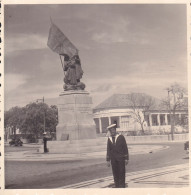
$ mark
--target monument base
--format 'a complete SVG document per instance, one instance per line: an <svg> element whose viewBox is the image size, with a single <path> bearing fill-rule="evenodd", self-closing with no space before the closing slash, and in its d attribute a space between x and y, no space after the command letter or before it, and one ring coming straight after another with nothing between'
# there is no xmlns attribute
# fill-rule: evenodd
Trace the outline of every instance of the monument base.
<svg viewBox="0 0 191 195"><path fill-rule="evenodd" d="M74 154L88 153L90 152L101 151L106 149L106 143L102 141L100 143L100 139L96 139L96 129L95 124L93 120L93 115L91 105L92 107L92 98L90 97L88 92L81 90L77 90L73 91L66 91L60 94L59 98L58 107L58 121L59 123L56 129L56 141L48 141L47 146L50 153ZM42 146L39 151L43 153L44 151Z"/></svg>
<svg viewBox="0 0 191 195"><path fill-rule="evenodd" d="M92 132L95 130L95 125L93 124L61 124L57 126L56 130L56 134L57 140L63 141L68 140L73 140L90 139L95 139L96 137L96 133Z"/></svg>
<svg viewBox="0 0 191 195"><path fill-rule="evenodd" d="M56 137L57 141L72 140L91 139L95 139L96 137L96 129L95 124L93 120L93 115L91 105L92 107L92 98L90 97L88 92L81 90L77 90L73 91L66 91L60 94L59 98L58 107L58 119L59 123L56 129Z"/></svg>
<svg viewBox="0 0 191 195"><path fill-rule="evenodd" d="M49 150L49 153L58 154L78 154L95 152L106 151L107 145L107 137L102 137L104 138L94 139L76 140L69 141L71 140L65 141L49 141L47 142L47 146ZM39 150L40 153L43 153L44 151L43 144Z"/></svg>

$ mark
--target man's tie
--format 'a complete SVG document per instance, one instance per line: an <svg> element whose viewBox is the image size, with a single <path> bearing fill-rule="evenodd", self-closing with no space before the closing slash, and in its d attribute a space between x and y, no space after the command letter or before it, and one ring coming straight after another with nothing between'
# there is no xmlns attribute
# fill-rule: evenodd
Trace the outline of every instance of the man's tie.
<svg viewBox="0 0 191 195"><path fill-rule="evenodd" d="M112 137L113 144L115 145L115 137Z"/></svg>

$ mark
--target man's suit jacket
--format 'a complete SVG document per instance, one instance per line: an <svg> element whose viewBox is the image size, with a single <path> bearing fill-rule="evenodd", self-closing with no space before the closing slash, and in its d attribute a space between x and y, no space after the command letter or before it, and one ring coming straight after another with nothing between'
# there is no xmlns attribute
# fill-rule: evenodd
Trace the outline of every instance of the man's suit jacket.
<svg viewBox="0 0 191 195"><path fill-rule="evenodd" d="M106 159L107 161L114 160L114 159L117 160L129 160L129 156L128 149L126 142L126 141L123 135L118 135L118 133L115 137L115 144L113 144L112 137L109 137L107 143L107 155Z"/></svg>

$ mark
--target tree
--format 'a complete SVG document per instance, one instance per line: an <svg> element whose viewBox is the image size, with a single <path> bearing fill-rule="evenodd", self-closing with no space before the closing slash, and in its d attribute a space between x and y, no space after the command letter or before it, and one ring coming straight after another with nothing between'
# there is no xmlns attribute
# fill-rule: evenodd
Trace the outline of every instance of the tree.
<svg viewBox="0 0 191 195"><path fill-rule="evenodd" d="M47 104L43 103L33 103L26 105L25 109L26 111L24 120L21 127L21 130L23 133L32 134L35 136L35 140L36 139L41 136L44 131L49 132L55 132L56 130L57 122L58 124L57 117L58 113L57 112L57 108L58 107L54 106L49 107Z"/></svg>
<svg viewBox="0 0 191 195"><path fill-rule="evenodd" d="M16 129L19 129L23 121L24 115L24 109L16 106L17 107L12 107L10 110L6 111L5 112L5 116L4 120L5 128L10 127L12 130L13 135L15 136L16 134Z"/></svg>
<svg viewBox="0 0 191 195"><path fill-rule="evenodd" d="M4 127L7 128L9 127L9 121L10 115L10 111L5 111L4 116Z"/></svg>
<svg viewBox="0 0 191 195"><path fill-rule="evenodd" d="M56 127L58 123L58 111L57 106L53 105L52 105L47 109L46 114L46 131L52 133L52 132L56 132Z"/></svg>
<svg viewBox="0 0 191 195"><path fill-rule="evenodd" d="M21 133L26 134L32 135L36 139L41 136L44 131L49 132L51 133L56 131L56 127L58 123L58 110L56 106L54 105L49 107L47 104L43 103L31 103L22 108L18 107L14 107L7 111L5 111L5 115L4 119L5 129L9 126L12 130L13 135L16 135L16 129L19 129Z"/></svg>
<svg viewBox="0 0 191 195"><path fill-rule="evenodd" d="M133 118L135 122L139 123L143 134L144 134L144 129L145 117L145 113L149 111L151 107L153 107L155 104L156 103L154 98L145 94L141 93L132 93L128 95L128 99L130 103L131 111L128 112L130 113L132 118Z"/></svg>
<svg viewBox="0 0 191 195"><path fill-rule="evenodd" d="M188 100L185 96L186 94L186 90L185 88L180 86L179 84L175 83L170 86L171 87L166 88L168 95L165 99L162 100L162 104L165 106L168 111L170 115L171 127L171 132L172 140L174 140L174 136L175 122L175 115L177 110L181 110L187 108L188 104Z"/></svg>
<svg viewBox="0 0 191 195"><path fill-rule="evenodd" d="M26 104L25 110L26 108L25 118L22 124L21 129L20 129L22 133L29 134L33 134L36 139L42 130L43 132L43 113L40 105L36 103L32 103L27 105Z"/></svg>
<svg viewBox="0 0 191 195"><path fill-rule="evenodd" d="M10 112L9 111L5 111L4 116L4 130L5 128L4 133L4 135L6 142L7 140L9 132L8 129L10 127L9 124Z"/></svg>

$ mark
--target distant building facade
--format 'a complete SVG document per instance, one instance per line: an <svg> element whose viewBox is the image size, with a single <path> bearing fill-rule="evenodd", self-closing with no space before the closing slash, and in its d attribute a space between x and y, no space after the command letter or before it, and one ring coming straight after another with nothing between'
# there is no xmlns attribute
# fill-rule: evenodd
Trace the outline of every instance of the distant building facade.
<svg viewBox="0 0 191 195"><path fill-rule="evenodd" d="M106 133L107 131L107 126L112 123L116 123L117 125L117 131L126 132L138 131L141 130L140 122L139 124L132 115L132 108L128 98L128 94L114 94L114 95L110 97L97 106L93 109L94 120L96 125L96 130L98 134L101 133ZM148 131L152 131L153 133L161 131L162 132L166 132L164 133L170 132L171 126L171 119L170 114L168 110L161 107L159 105L154 107L146 112L145 112L143 107L137 105L137 109L139 110L140 116L144 121L143 126L144 124L144 130ZM188 109L184 108L185 109L176 110L176 114L175 121L179 121L182 122L187 119L188 113Z"/></svg>

